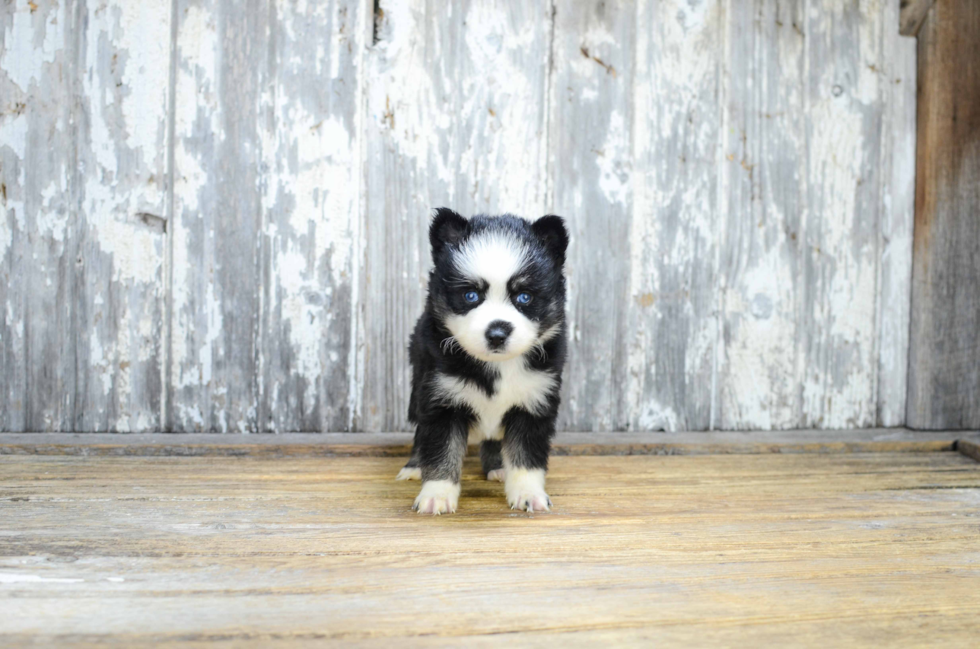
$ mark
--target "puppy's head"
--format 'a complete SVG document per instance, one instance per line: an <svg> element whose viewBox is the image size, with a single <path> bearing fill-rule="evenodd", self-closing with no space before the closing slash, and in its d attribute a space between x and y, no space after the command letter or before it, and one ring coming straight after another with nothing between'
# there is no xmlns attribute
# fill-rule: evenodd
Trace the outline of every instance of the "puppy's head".
<svg viewBox="0 0 980 649"><path fill-rule="evenodd" d="M466 353L482 361L493 362L514 358L545 342L558 333L563 317L565 294L563 267L569 237L559 216L545 216L532 223L524 219L509 215L493 217L476 216L469 220L446 208L439 208L429 230L434 266L430 279L429 291L435 313Z"/></svg>

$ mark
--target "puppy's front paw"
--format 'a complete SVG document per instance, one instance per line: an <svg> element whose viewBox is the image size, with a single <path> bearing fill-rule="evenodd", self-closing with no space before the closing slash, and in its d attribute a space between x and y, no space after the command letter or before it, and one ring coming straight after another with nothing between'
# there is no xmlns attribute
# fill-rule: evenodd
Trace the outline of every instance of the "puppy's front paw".
<svg viewBox="0 0 980 649"><path fill-rule="evenodd" d="M487 473L486 479L491 481L505 482L506 472L504 468L500 468L498 469L494 469Z"/></svg>
<svg viewBox="0 0 980 649"><path fill-rule="evenodd" d="M545 472L540 469L531 469L533 470L511 468L506 472L505 487L508 503L512 509L518 509L529 512L542 511L550 511L551 503L549 496L544 490Z"/></svg>
<svg viewBox="0 0 980 649"><path fill-rule="evenodd" d="M550 511L551 504L550 497L542 490L534 492L523 492L513 495L508 495L508 501L512 509L519 509L530 513Z"/></svg>
<svg viewBox="0 0 980 649"><path fill-rule="evenodd" d="M409 467L407 466L402 468L396 476L396 480L421 480L421 469L417 467Z"/></svg>
<svg viewBox="0 0 980 649"><path fill-rule="evenodd" d="M449 480L432 480L423 482L422 488L413 505L413 509L420 514L428 514L439 515L443 513L452 513L456 512L460 490L460 485Z"/></svg>

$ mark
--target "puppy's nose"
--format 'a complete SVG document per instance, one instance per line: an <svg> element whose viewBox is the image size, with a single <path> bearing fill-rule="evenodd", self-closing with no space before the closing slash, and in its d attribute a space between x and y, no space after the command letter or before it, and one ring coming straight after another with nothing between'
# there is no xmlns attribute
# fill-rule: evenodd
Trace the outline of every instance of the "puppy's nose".
<svg viewBox="0 0 980 649"><path fill-rule="evenodd" d="M504 346L509 336L513 330L513 324L502 320L495 320L489 324L485 334L487 340L488 346L491 350L498 349Z"/></svg>

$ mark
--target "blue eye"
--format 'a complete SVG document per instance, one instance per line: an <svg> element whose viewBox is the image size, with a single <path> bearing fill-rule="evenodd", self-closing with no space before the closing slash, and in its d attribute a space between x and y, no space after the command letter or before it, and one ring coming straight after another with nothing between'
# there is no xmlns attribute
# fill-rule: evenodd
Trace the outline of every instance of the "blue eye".
<svg viewBox="0 0 980 649"><path fill-rule="evenodd" d="M516 302L519 304L526 305L531 302L531 296L527 293L520 293L516 298Z"/></svg>
<svg viewBox="0 0 980 649"><path fill-rule="evenodd" d="M469 303L476 303L479 299L479 294L474 291L469 291L464 294L464 300Z"/></svg>

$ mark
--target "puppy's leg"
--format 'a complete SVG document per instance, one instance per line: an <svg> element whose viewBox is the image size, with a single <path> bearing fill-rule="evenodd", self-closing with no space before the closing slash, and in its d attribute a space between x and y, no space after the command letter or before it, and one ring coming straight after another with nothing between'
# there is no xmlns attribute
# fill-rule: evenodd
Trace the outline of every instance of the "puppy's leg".
<svg viewBox="0 0 980 649"><path fill-rule="evenodd" d="M421 469L419 463L419 445L418 440L419 434L417 426L410 459L397 475L395 480L421 480Z"/></svg>
<svg viewBox="0 0 980 649"><path fill-rule="evenodd" d="M469 422L465 415L457 411L447 411L444 415L436 417L419 425L417 440L419 463L423 484L420 492L412 507L420 514L425 513L436 515L456 512L460 490L460 476L466 448Z"/></svg>
<svg viewBox="0 0 980 649"><path fill-rule="evenodd" d="M501 441L486 439L480 445L480 457L483 471L487 480L493 480L503 482L505 474L501 452Z"/></svg>
<svg viewBox="0 0 980 649"><path fill-rule="evenodd" d="M529 512L540 511L549 511L552 503L544 488L551 440L554 433L554 415L538 417L519 409L511 411L504 419L505 432L502 453L505 472L505 491L508 502L512 509L521 509Z"/></svg>

